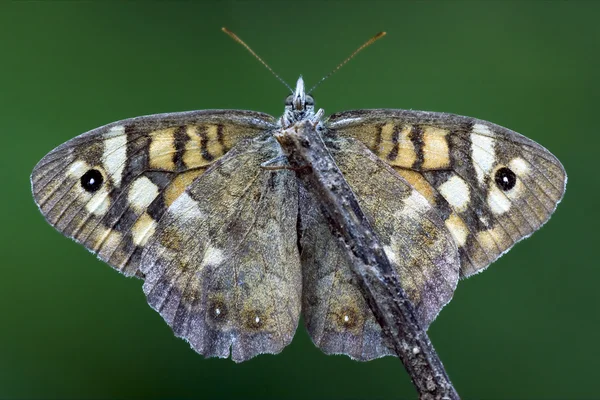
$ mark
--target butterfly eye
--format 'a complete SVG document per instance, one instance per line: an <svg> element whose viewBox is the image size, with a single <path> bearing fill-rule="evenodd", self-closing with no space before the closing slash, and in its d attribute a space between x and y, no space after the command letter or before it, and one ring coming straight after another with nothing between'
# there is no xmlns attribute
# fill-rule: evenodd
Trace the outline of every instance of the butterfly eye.
<svg viewBox="0 0 600 400"><path fill-rule="evenodd" d="M308 106L314 106L314 100L312 96L308 95L306 97L305 104Z"/></svg>
<svg viewBox="0 0 600 400"><path fill-rule="evenodd" d="M86 172L80 179L81 185L85 191L92 192L92 193L98 190L102 186L103 180L103 176L99 171L95 169L91 169Z"/></svg>
<svg viewBox="0 0 600 400"><path fill-rule="evenodd" d="M285 106L291 106L293 101L293 95L291 95L287 97L285 101Z"/></svg>
<svg viewBox="0 0 600 400"><path fill-rule="evenodd" d="M514 172L510 169L506 167L502 167L496 171L495 176L495 181L498 187L504 191L511 190L515 186L516 182L516 176Z"/></svg>

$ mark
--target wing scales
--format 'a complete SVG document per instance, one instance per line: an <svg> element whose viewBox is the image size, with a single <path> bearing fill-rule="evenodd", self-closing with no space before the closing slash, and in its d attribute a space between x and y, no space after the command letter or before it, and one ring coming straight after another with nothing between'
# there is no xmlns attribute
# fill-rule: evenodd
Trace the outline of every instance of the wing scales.
<svg viewBox="0 0 600 400"><path fill-rule="evenodd" d="M353 139L336 138L326 142L330 151L348 183L356 195L362 209L376 231L388 258L399 274L405 291L414 304L420 321L427 328L445 304L451 299L458 280L459 269L457 248L434 209L422 195L414 189L390 167L374 155L361 143ZM359 360L367 360L393 354L389 348L379 326L356 284L341 243L330 231L328 223L319 210L318 201L305 192L301 192L300 212L301 230L301 257L304 281L303 296L303 310L307 328L315 344L327 353L342 353Z"/></svg>
<svg viewBox="0 0 600 400"><path fill-rule="evenodd" d="M201 174L216 160L242 139L256 136L272 127L273 118L265 114L244 111L208 110L183 113L153 115L120 121L96 129L75 138L58 147L43 158L34 169L31 180L34 198L44 216L57 230L81 243L115 268L129 276L137 273L141 253L140 249L152 234L154 226L166 208L182 193L186 186ZM80 180L93 169L103 183L96 191L85 191Z"/></svg>
<svg viewBox="0 0 600 400"><path fill-rule="evenodd" d="M563 167L551 153L535 142L515 132L491 123L471 118L442 113L381 109L352 111L332 115L327 122L332 136L352 137L361 141L383 160L391 165L429 200L435 206L458 245L461 259L461 276L469 276L484 269L512 246L538 229L548 220L563 196L567 178ZM403 146L416 154L408 162L389 152L393 146ZM421 132L436 131L438 136L405 135L404 139L394 132ZM441 161L440 153L447 152L447 163ZM507 183L503 188L498 182L504 179Z"/></svg>

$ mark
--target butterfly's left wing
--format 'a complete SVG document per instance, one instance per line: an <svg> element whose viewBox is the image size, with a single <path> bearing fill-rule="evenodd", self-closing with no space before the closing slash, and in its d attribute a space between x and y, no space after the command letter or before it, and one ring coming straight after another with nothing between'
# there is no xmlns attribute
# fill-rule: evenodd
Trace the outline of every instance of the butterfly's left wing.
<svg viewBox="0 0 600 400"><path fill-rule="evenodd" d="M513 131L485 121L450 114L416 111L380 109L349 111L333 115L327 121L328 135L355 138L363 143L376 155L391 166L415 188L425 196L443 218L459 249L461 260L461 275L465 277L481 271L520 240L530 235L548 220L563 196L567 178L561 163L547 150L533 141Z"/></svg>

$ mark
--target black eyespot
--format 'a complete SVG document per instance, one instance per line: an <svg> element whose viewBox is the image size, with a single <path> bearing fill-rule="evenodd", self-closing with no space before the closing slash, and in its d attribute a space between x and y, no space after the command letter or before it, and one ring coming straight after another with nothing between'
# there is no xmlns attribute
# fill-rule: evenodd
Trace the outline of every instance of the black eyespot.
<svg viewBox="0 0 600 400"><path fill-rule="evenodd" d="M86 172L80 179L81 185L86 191L91 192L95 192L102 186L103 180L103 176L99 171L95 169L91 169Z"/></svg>
<svg viewBox="0 0 600 400"><path fill-rule="evenodd" d="M506 167L502 167L496 171L495 176L495 181L497 185L501 190L506 191L511 190L515 186L516 182L516 176L513 171Z"/></svg>

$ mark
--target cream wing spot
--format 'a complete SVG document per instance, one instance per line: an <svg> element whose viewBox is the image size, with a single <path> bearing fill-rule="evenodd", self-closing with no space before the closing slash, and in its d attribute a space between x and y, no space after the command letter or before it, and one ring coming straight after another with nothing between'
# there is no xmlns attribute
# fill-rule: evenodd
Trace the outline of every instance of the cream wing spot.
<svg viewBox="0 0 600 400"><path fill-rule="evenodd" d="M379 148L375 149L380 153L378 154L385 155L387 154L392 150L388 143L392 143L392 138L395 127L393 123L388 122L380 128L380 134L382 139L380 145L379 143Z"/></svg>
<svg viewBox="0 0 600 400"><path fill-rule="evenodd" d="M201 218L203 215L201 211L197 202L188 195L190 194L183 192L173 203L169 209L169 213L176 215L187 215L191 218Z"/></svg>
<svg viewBox="0 0 600 400"><path fill-rule="evenodd" d="M218 265L222 263L225 259L223 252L219 249L211 246L208 246L206 250L201 264L203 267L209 265Z"/></svg>
<svg viewBox="0 0 600 400"><path fill-rule="evenodd" d="M173 203L179 196L183 194L186 189L197 177L201 175L205 171L202 169L198 169L184 172L177 175L173 180L169 186L165 189L164 194L165 207L170 207Z"/></svg>
<svg viewBox="0 0 600 400"><path fill-rule="evenodd" d="M478 125L477 123L473 128L473 132L470 137L471 139L471 154L478 181L483 185L485 178L492 170L495 164L495 141L493 138L481 135L475 130ZM479 126L484 127L489 131L489 129L483 125ZM480 127L478 131L482 131Z"/></svg>
<svg viewBox="0 0 600 400"><path fill-rule="evenodd" d="M470 190L468 184L461 178L455 175L454 175L439 187L439 191L446 200L456 211L461 212L465 211L469 205L470 197Z"/></svg>
<svg viewBox="0 0 600 400"><path fill-rule="evenodd" d="M185 151L183 155L183 161L187 168L191 169L209 165L213 160L215 155L221 155L219 154L210 154L210 150L217 151L211 143L210 137L211 127L191 125L186 128L186 133L188 137L185 147ZM214 130L214 134L215 140L217 135L215 125Z"/></svg>
<svg viewBox="0 0 600 400"><path fill-rule="evenodd" d="M208 138L207 149L208 153L213 157L222 155L225 152L218 140L218 125L209 125L207 129L207 140Z"/></svg>
<svg viewBox="0 0 600 400"><path fill-rule="evenodd" d="M482 135L487 136L495 136L495 135L489 128L489 127L483 124L479 123L473 125L472 132Z"/></svg>
<svg viewBox="0 0 600 400"><path fill-rule="evenodd" d="M417 153L414 145L412 141L409 137L413 128L410 126L404 126L400 133L399 141L398 146L399 146L397 155L396 160L393 164L402 167L408 168L412 167L417 159Z"/></svg>
<svg viewBox="0 0 600 400"><path fill-rule="evenodd" d="M198 136L198 126L188 126L186 129L186 133L189 139L186 143L185 147L185 151L183 155L183 161L185 165L189 168L193 168L198 166L203 165L203 160L201 156L200 149L200 140Z"/></svg>
<svg viewBox="0 0 600 400"><path fill-rule="evenodd" d="M384 251L390 263L394 264L398 264L398 260L396 255L391 246L384 245L383 248Z"/></svg>
<svg viewBox="0 0 600 400"><path fill-rule="evenodd" d="M511 206L511 200L507 197L508 196L495 186L491 186L487 199L487 203L491 210L495 215L501 215L505 213L510 210Z"/></svg>
<svg viewBox="0 0 600 400"><path fill-rule="evenodd" d="M406 168L411 168L417 158L417 154L414 145L409 137L412 129L410 125L404 125L400 131L394 123L386 123L381 129L381 134L382 142L380 156L385 159L391 165Z"/></svg>
<svg viewBox="0 0 600 400"><path fill-rule="evenodd" d="M422 168L427 169L440 169L450 166L450 159L449 148L447 138L448 131L447 130L434 127L425 127L423 133L423 144L424 142L423 153L424 159Z"/></svg>
<svg viewBox="0 0 600 400"><path fill-rule="evenodd" d="M498 250L501 252L505 250L508 246L510 242L510 239L508 239L504 230L500 227L495 227L478 233L476 238L479 243L486 252L493 254L498 252ZM494 257L497 258L499 255Z"/></svg>
<svg viewBox="0 0 600 400"><path fill-rule="evenodd" d="M144 212L147 208L158 195L159 193L158 187L148 178L144 176L135 180L130 187L128 194L128 199L129 203L134 210L138 212Z"/></svg>
<svg viewBox="0 0 600 400"><path fill-rule="evenodd" d="M428 200L430 204L435 205L436 201L435 194L433 187L423 176L421 173L414 171L406 169L396 168L395 171L400 175L414 188L423 196Z"/></svg>
<svg viewBox="0 0 600 400"><path fill-rule="evenodd" d="M125 127L120 125L112 128L104 134L104 150L102 158L102 161L104 168L116 187L120 187L124 169L126 162L127 138L124 133Z"/></svg>
<svg viewBox="0 0 600 400"><path fill-rule="evenodd" d="M445 222L447 228L450 232L455 241L458 246L465 246L469 233L469 229L460 217L456 213L452 213L449 217Z"/></svg>
<svg viewBox="0 0 600 400"><path fill-rule="evenodd" d="M523 159L519 157L512 159L509 163L509 167L513 172L519 176L521 176L525 175L529 173L529 166L527 162Z"/></svg>
<svg viewBox="0 0 600 400"><path fill-rule="evenodd" d="M159 130L151 133L151 141L149 149L149 160L150 166L154 168L172 171L176 169L176 166L173 157L176 152L175 143L175 136L174 136L176 128L166 128L168 129Z"/></svg>
<svg viewBox="0 0 600 400"><path fill-rule="evenodd" d="M428 201L417 191L413 190L411 194L404 201L404 205L401 211L396 213L400 213L399 219L401 219L403 215L407 215L414 219L418 219L431 207Z"/></svg>
<svg viewBox="0 0 600 400"><path fill-rule="evenodd" d="M117 248L122 239L122 234L115 230L102 227L96 235L92 249L100 254L98 256L104 257L108 253L112 251Z"/></svg>
<svg viewBox="0 0 600 400"><path fill-rule="evenodd" d="M87 201L86 206L86 210L92 214L99 216L103 215L108 211L110 204L110 200L109 193L104 186L102 189L98 191Z"/></svg>
<svg viewBox="0 0 600 400"><path fill-rule="evenodd" d="M485 216L481 216L480 215L479 220L485 227L489 227L490 225L489 219Z"/></svg>
<svg viewBox="0 0 600 400"><path fill-rule="evenodd" d="M90 168L88 164L84 161L80 160L76 160L76 161L72 163L67 172L67 175L73 178L78 179L86 173Z"/></svg>
<svg viewBox="0 0 600 400"><path fill-rule="evenodd" d="M143 213L132 227L132 239L135 245L140 246L144 246L149 238L154 234L156 227L157 223L149 214Z"/></svg>

